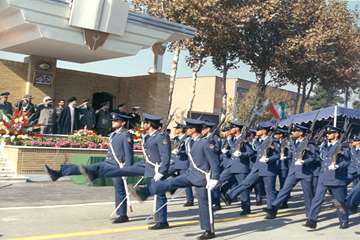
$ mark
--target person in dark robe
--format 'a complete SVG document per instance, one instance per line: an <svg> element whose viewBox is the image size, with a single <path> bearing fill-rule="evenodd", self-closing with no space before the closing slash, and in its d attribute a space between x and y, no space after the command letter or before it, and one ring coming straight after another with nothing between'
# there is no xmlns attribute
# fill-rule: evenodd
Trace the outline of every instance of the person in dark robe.
<svg viewBox="0 0 360 240"><path fill-rule="evenodd" d="M59 120L59 124L58 128L59 130L59 134L70 135L74 133L74 131L79 129L79 111L76 107L77 100L75 97L71 97L68 101L68 105L65 107L61 113Z"/></svg>
<svg viewBox="0 0 360 240"><path fill-rule="evenodd" d="M101 108L96 111L96 125L95 129L97 133L103 136L106 136L110 133L111 129L111 114L109 110L110 110L110 103L108 102L106 102L102 104Z"/></svg>
<svg viewBox="0 0 360 240"><path fill-rule="evenodd" d="M83 129L87 128L85 129L93 130L95 127L96 122L96 118L94 109L90 106L89 101L89 99L83 99L82 104L77 107L79 109L80 119L80 128Z"/></svg>

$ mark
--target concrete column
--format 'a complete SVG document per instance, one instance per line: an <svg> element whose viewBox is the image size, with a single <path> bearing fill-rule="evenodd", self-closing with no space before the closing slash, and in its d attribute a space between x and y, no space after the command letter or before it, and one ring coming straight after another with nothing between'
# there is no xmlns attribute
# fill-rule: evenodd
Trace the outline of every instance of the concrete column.
<svg viewBox="0 0 360 240"><path fill-rule="evenodd" d="M153 68L148 72L151 73L161 73L163 70L163 56L166 50L166 45L163 44L165 43L157 43L152 46L153 56L154 54L153 64Z"/></svg>

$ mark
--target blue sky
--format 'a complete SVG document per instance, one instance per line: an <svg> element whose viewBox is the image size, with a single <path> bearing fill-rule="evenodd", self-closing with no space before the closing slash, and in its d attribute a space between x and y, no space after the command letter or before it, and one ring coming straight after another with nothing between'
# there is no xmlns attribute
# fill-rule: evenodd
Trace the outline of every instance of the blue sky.
<svg viewBox="0 0 360 240"><path fill-rule="evenodd" d="M85 64L79 64L61 61L58 62L58 67L67 69L71 69L81 71L92 72L109 75L124 76L145 75L152 66L152 54L150 49L140 51L136 56L124 58L103 61ZM240 78L255 81L255 74L250 71L250 67L241 63L239 68L229 72L229 78ZM182 51L178 69L178 77L186 77L191 76L191 69L186 64L185 59L186 53ZM206 65L201 69L200 76L212 76L217 75L221 76L221 73L214 69L209 58ZM0 59L5 59L19 61L23 61L24 55L9 53L0 51ZM163 70L166 74L171 72L172 54L167 52L164 57L164 66ZM360 0L348 0L349 8L353 8L360 3ZM291 86L286 86L287 89L296 90Z"/></svg>

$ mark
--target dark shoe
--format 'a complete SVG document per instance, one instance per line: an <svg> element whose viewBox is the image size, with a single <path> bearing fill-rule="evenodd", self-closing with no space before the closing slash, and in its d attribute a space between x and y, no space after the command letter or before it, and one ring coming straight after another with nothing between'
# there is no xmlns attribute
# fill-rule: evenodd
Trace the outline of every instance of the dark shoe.
<svg viewBox="0 0 360 240"><path fill-rule="evenodd" d="M277 215L277 210L274 208L268 209L270 208L264 208L264 210L266 213L265 219L275 219Z"/></svg>
<svg viewBox="0 0 360 240"><path fill-rule="evenodd" d="M61 173L58 171L52 170L49 166L45 164L44 169L45 171L49 176L53 182L54 182L61 177L62 177Z"/></svg>
<svg viewBox="0 0 360 240"><path fill-rule="evenodd" d="M82 166L84 165L80 166L79 165L79 170L81 174L87 178L90 182L93 182L97 177L97 176L87 169L86 166Z"/></svg>
<svg viewBox="0 0 360 240"><path fill-rule="evenodd" d="M215 238L215 233L214 233L210 231L206 231L196 239L201 240L203 240Z"/></svg>
<svg viewBox="0 0 360 240"><path fill-rule="evenodd" d="M170 228L168 223L166 222L164 223L156 223L155 225L151 226L148 227L149 230L157 230L166 229Z"/></svg>
<svg viewBox="0 0 360 240"><path fill-rule="evenodd" d="M221 195L220 196L222 201L224 202L226 206L230 206L232 201L231 202L231 198L225 193L221 192Z"/></svg>
<svg viewBox="0 0 360 240"><path fill-rule="evenodd" d="M147 199L150 195L149 191L148 191L147 187L141 186L139 186L134 189L135 188L129 188L130 193L131 191L131 195L132 195L140 201L142 202L146 200L147 200Z"/></svg>
<svg viewBox="0 0 360 240"><path fill-rule="evenodd" d="M183 205L185 207L189 207L194 206L194 202L187 202Z"/></svg>
<svg viewBox="0 0 360 240"><path fill-rule="evenodd" d="M313 229L316 229L317 225L317 222L312 220L307 220L306 224L305 222L306 227Z"/></svg>
<svg viewBox="0 0 360 240"><path fill-rule="evenodd" d="M177 190L178 189L174 189L169 192L171 195L174 195Z"/></svg>
<svg viewBox="0 0 360 240"><path fill-rule="evenodd" d="M347 222L343 222L342 224L341 222L339 228L341 229L345 229L349 228L349 223Z"/></svg>
<svg viewBox="0 0 360 240"><path fill-rule="evenodd" d="M309 227L309 220L306 220L305 224L304 224L301 226L308 227Z"/></svg>
<svg viewBox="0 0 360 240"><path fill-rule="evenodd" d="M285 209L289 208L287 203L283 203L280 207L280 209Z"/></svg>
<svg viewBox="0 0 360 240"><path fill-rule="evenodd" d="M218 211L222 209L220 204L216 204L212 207L213 211Z"/></svg>
<svg viewBox="0 0 360 240"><path fill-rule="evenodd" d="M121 216L119 217L115 219L114 219L112 223L115 224L124 223L129 221L129 220L128 216Z"/></svg>

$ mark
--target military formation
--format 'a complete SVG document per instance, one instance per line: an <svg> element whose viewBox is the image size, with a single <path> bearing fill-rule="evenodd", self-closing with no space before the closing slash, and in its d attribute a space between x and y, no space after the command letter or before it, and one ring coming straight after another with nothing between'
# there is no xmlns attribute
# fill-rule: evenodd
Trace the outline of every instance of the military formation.
<svg viewBox="0 0 360 240"><path fill-rule="evenodd" d="M316 229L321 206L324 200L326 193L330 194L339 219L339 229L349 228L349 214L356 213L360 200L360 135L332 126L315 127L302 124L292 124L288 127L280 127L269 122L256 124L253 129L235 120L225 127L211 122L198 119L185 119L184 123L178 123L175 127L175 138L171 140L166 131L166 124L162 125L161 117L144 113L142 125L146 133L142 139L143 161L134 162L133 139L126 127L130 117L124 114L112 114L112 126L115 131L110 136L110 145L105 161L87 166L63 165L58 171L45 166L47 172L53 181L65 176L84 174L91 182L100 177L110 177L114 180L116 212L118 216L112 223L123 223L129 221L127 210L131 202L131 196L143 202L151 196L155 199L152 211L155 222L149 229L154 230L170 228L167 217L167 207L168 201L166 193L174 194L178 191L184 190L186 197L185 207L194 206L194 188L199 210L200 227L204 231L197 239L210 239L215 237L214 212L221 209L223 205L228 205L240 201L240 215L251 214L250 193L255 192L255 205L262 205L266 200L266 205L263 209L266 213L266 219L276 219L278 210L289 207L287 203L296 184L300 182L303 193L306 220L304 227ZM140 176L143 184L138 183L134 186L128 186L125 179L130 176Z"/></svg>

